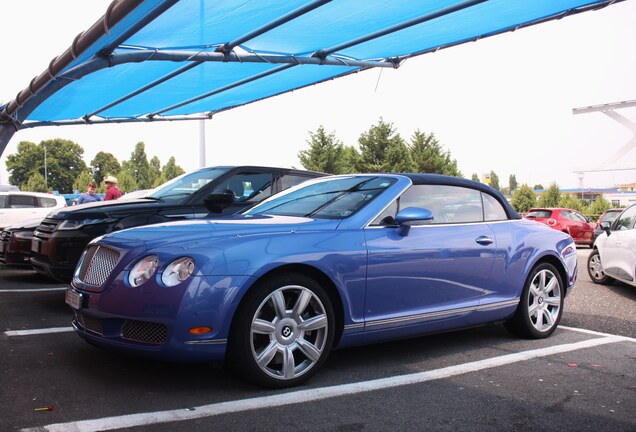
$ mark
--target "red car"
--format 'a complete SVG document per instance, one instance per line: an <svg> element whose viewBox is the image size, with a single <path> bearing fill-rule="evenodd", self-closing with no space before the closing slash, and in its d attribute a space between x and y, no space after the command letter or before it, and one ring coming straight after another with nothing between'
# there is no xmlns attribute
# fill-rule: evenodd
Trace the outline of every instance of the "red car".
<svg viewBox="0 0 636 432"><path fill-rule="evenodd" d="M593 242L594 224L589 221L583 214L576 210L565 208L532 208L524 216L524 218L536 221L547 225L554 229L567 233L573 238L576 244L592 246Z"/></svg>

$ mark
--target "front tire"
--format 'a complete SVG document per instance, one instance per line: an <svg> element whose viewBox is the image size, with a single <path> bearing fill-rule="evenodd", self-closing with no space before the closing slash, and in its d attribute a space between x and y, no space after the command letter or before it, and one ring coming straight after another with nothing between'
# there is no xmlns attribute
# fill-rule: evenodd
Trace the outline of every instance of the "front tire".
<svg viewBox="0 0 636 432"><path fill-rule="evenodd" d="M548 263L543 263L536 266L531 272L524 286L516 313L511 320L505 324L506 328L514 334L526 338L537 339L549 337L559 325L562 314L564 299L564 286L559 273L554 266Z"/></svg>
<svg viewBox="0 0 636 432"><path fill-rule="evenodd" d="M293 273L286 273L262 281L247 294L236 315L230 336L228 348L228 360L232 368L239 374L256 384L271 388L283 388L297 385L309 379L320 367L330 353L335 331L334 326L335 322L333 308L326 292L316 281L301 274Z"/></svg>
<svg viewBox="0 0 636 432"><path fill-rule="evenodd" d="M600 255L598 249L594 249L590 254L588 258L587 265L588 274L593 282L597 284L607 284L611 283L612 279L604 273L603 267L601 261Z"/></svg>

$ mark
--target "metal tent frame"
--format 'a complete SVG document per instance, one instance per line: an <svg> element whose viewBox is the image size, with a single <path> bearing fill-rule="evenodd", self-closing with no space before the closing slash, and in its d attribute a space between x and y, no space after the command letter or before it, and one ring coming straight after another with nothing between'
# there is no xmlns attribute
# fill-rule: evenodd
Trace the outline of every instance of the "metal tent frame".
<svg viewBox="0 0 636 432"><path fill-rule="evenodd" d="M85 32L77 36L72 45L11 101L0 108L0 155L13 135L21 129L53 125L64 125L209 119L216 113L308 86L372 68L398 68L406 59L483 38L575 14L605 7L624 0L484 0L439 0L424 2L415 0L366 2L361 0L297 0L219 1L218 10L201 0L113 0L103 17ZM185 10L201 23L187 22L201 33L231 24L240 24L245 28L242 34L216 36L225 39L205 40L201 43L182 46L165 36L179 23ZM196 70L212 64L227 68L228 64L238 66L229 71L210 73L211 78L223 75L223 80L208 88L214 80L207 76L201 81L204 85L184 92L179 80ZM134 86L116 94L98 86L96 81L110 83L117 88L119 75L137 73L140 69L128 70L123 67L138 64L147 66L144 70L153 69ZM305 24L341 17L349 24L359 24L362 29L331 26L334 31L316 36L311 31L301 32ZM288 45L290 24L309 51L278 51L275 46ZM55 108L70 95L82 95L88 91L100 97L72 99L71 113L60 113ZM366 5L367 26L358 8ZM252 26L243 23L262 16L263 20ZM154 70L156 64L170 65L159 73ZM274 48L253 48L251 44L260 45L268 43ZM251 8L244 16L239 13L246 3ZM135 43L136 39L153 42L151 46ZM231 15L235 21L223 22L225 15ZM408 48L404 47L395 41L409 41ZM448 25L460 30L444 32ZM170 99L176 92L181 97L177 100ZM308 66L299 73L297 66Z"/></svg>

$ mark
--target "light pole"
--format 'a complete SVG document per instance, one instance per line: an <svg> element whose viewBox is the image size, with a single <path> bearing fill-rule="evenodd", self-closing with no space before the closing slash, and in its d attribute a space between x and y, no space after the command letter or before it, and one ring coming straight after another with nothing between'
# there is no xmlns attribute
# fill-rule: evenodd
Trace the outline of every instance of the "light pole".
<svg viewBox="0 0 636 432"><path fill-rule="evenodd" d="M47 153L46 144L43 144L44 150L44 161L45 181L45 187L47 190L48 192L48 177L47 158Z"/></svg>

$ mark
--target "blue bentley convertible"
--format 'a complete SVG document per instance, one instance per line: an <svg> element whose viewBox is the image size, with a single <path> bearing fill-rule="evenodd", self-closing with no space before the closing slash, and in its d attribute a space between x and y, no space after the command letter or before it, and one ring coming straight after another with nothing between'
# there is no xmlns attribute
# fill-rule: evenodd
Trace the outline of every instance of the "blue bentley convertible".
<svg viewBox="0 0 636 432"><path fill-rule="evenodd" d="M532 221L523 220L497 191L483 184L467 180L431 174L359 174L318 178L276 195L240 215L212 219L151 225L107 234L89 243L77 268L65 301L75 310L73 324L79 335L95 345L163 359L183 361L223 361L249 380L270 387L288 387L305 381L319 369L332 348L371 343L503 321L510 331L525 338L545 338L557 328L563 311L565 297L577 278L577 255L572 237Z"/></svg>

